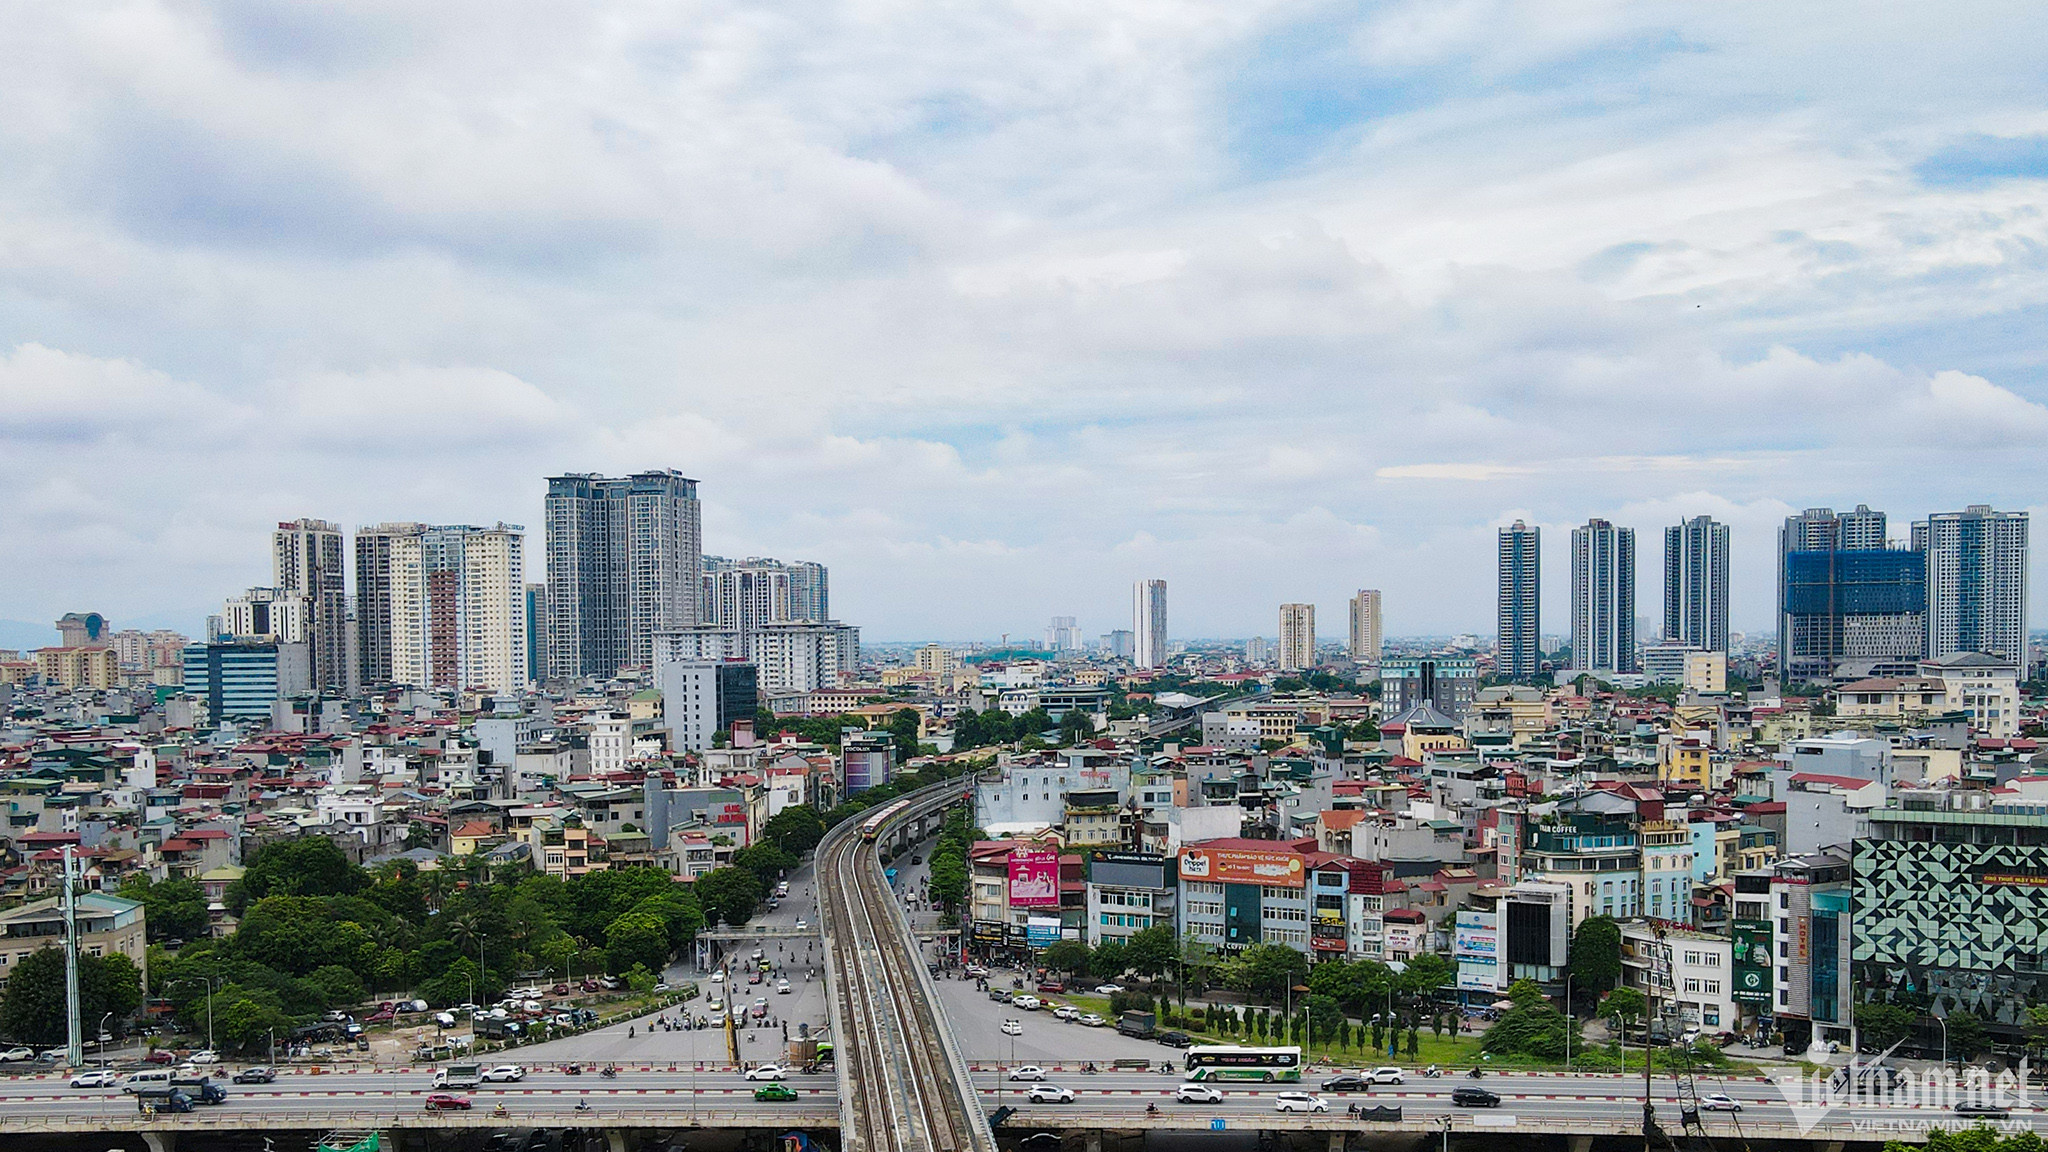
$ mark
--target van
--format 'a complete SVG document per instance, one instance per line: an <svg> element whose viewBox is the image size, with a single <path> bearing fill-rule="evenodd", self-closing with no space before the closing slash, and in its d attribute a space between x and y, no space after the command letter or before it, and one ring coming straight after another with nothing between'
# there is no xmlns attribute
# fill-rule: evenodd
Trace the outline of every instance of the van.
<svg viewBox="0 0 2048 1152"><path fill-rule="evenodd" d="M433 1017L436 1024L443 1028L451 1028L455 1027L457 1022L455 1017L452 1013L443 1011L438 1013Z"/></svg>
<svg viewBox="0 0 2048 1152"><path fill-rule="evenodd" d="M130 1074L121 1084L121 1092L133 1094L141 1090L149 1089L168 1090L172 1085L173 1070L166 1068L151 1068Z"/></svg>

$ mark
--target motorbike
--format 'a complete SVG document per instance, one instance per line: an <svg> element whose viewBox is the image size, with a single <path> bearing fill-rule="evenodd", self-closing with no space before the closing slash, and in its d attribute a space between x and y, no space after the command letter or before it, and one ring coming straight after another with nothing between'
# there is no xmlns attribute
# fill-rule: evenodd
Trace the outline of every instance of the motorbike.
<svg viewBox="0 0 2048 1152"><path fill-rule="evenodd" d="M1155 1103L1148 1103L1146 1110L1148 1115L1155 1115L1159 1114L1159 1106Z"/></svg>
<svg viewBox="0 0 2048 1152"><path fill-rule="evenodd" d="M586 1100L579 1100L574 1110L579 1113L589 1112L591 1107Z"/></svg>
<svg viewBox="0 0 2048 1152"><path fill-rule="evenodd" d="M1094 1074L1098 1072L1097 1066L1092 1062L1087 1062L1082 1066L1081 1071L1086 1074Z"/></svg>
<svg viewBox="0 0 2048 1152"><path fill-rule="evenodd" d="M563 1066L562 1070L564 1074L571 1075L580 1075L582 1070L579 1064L572 1063Z"/></svg>
<svg viewBox="0 0 2048 1152"><path fill-rule="evenodd" d="M1439 1078L1443 1075L1443 1071L1439 1066L1432 1064L1423 1071L1422 1075L1427 1078Z"/></svg>
<svg viewBox="0 0 2048 1152"><path fill-rule="evenodd" d="M1477 1067L1473 1067L1468 1074L1468 1078L1475 1079L1483 1078L1483 1070Z"/></svg>

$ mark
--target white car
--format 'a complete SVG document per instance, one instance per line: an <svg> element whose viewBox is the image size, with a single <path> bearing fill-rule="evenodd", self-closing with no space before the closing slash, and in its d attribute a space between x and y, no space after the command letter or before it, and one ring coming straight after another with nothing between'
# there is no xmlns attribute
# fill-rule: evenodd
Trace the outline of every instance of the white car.
<svg viewBox="0 0 2048 1152"><path fill-rule="evenodd" d="M1015 1069L1008 1075L1008 1080L1013 1082L1024 1081L1044 1081L1046 1077L1046 1072L1038 1066L1026 1065Z"/></svg>
<svg viewBox="0 0 2048 1152"><path fill-rule="evenodd" d="M1063 1004L1053 1008L1053 1015L1057 1018L1064 1020L1074 1020L1081 1015L1080 1010L1072 1006Z"/></svg>
<svg viewBox="0 0 2048 1152"><path fill-rule="evenodd" d="M803 917L798 917L795 922L794 927L798 930L804 930L808 928L807 922Z"/></svg>
<svg viewBox="0 0 2048 1152"><path fill-rule="evenodd" d="M665 982L658 982L653 988L653 992L660 993L671 991L671 986Z"/></svg>
<svg viewBox="0 0 2048 1152"><path fill-rule="evenodd" d="M1382 1066L1373 1069L1362 1076L1368 1083L1381 1084L1393 1084L1398 1085L1405 1084L1404 1072L1401 1068L1394 1066Z"/></svg>
<svg viewBox="0 0 2048 1152"><path fill-rule="evenodd" d="M1005 1019L1001 1026L1001 1030L1004 1035L1014 1036L1021 1035L1023 1030L1020 1022L1015 1019Z"/></svg>
<svg viewBox="0 0 2048 1152"><path fill-rule="evenodd" d="M1090 1012L1082 1014L1076 1018L1078 1023L1091 1027L1101 1027L1106 1026L1107 1020L1098 1014Z"/></svg>
<svg viewBox="0 0 2048 1152"><path fill-rule="evenodd" d="M29 1061L33 1060L36 1054L33 1048L23 1046L16 1046L0 1052L0 1061L8 1062Z"/></svg>
<svg viewBox="0 0 2048 1152"><path fill-rule="evenodd" d="M1737 1112L1742 1111L1742 1104L1723 1093L1715 1093L1701 1097L1698 1104L1702 1110Z"/></svg>
<svg viewBox="0 0 2048 1152"><path fill-rule="evenodd" d="M1038 1084L1031 1087L1027 1098L1032 1103L1072 1103L1076 1097L1072 1090L1046 1084Z"/></svg>
<svg viewBox="0 0 2048 1152"><path fill-rule="evenodd" d="M707 1026L711 1028L723 1028L726 1024L726 1018L722 1012L713 1012L707 1019Z"/></svg>
<svg viewBox="0 0 2048 1152"><path fill-rule="evenodd" d="M1224 1097L1222 1092L1208 1084L1191 1082L1179 1085L1174 1094L1175 1102L1209 1104L1222 1102Z"/></svg>
<svg viewBox="0 0 2048 1152"><path fill-rule="evenodd" d="M982 965L977 963L966 965L965 970L969 975L977 977L986 977L989 973L989 969Z"/></svg>
<svg viewBox="0 0 2048 1152"><path fill-rule="evenodd" d="M781 1081L786 1079L786 1070L780 1065L771 1063L759 1065L746 1071L745 1079L751 1081Z"/></svg>
<svg viewBox="0 0 2048 1152"><path fill-rule="evenodd" d="M119 1074L109 1069L98 1069L79 1073L70 1079L70 1086L76 1088L110 1087L119 1084Z"/></svg>
<svg viewBox="0 0 2048 1152"><path fill-rule="evenodd" d="M726 977L723 969L713 971L709 979L712 984L723 983Z"/></svg>
<svg viewBox="0 0 2048 1152"><path fill-rule="evenodd" d="M789 980L785 978L777 980L776 991L779 994L790 994L792 991L792 986Z"/></svg>
<svg viewBox="0 0 2048 1152"><path fill-rule="evenodd" d="M1317 1095L1304 1092L1280 1092L1275 1097L1276 1110L1283 1112L1296 1112L1321 1113L1329 1111L1327 1103Z"/></svg>
<svg viewBox="0 0 2048 1152"><path fill-rule="evenodd" d="M1103 985L1097 986L1094 990L1097 995L1110 995L1125 991L1124 987L1120 985L1112 983L1108 983Z"/></svg>
<svg viewBox="0 0 2048 1152"><path fill-rule="evenodd" d="M202 1050L194 1053L188 1058L188 1062L197 1065L215 1064L220 1062L220 1055L214 1050Z"/></svg>
<svg viewBox="0 0 2048 1152"><path fill-rule="evenodd" d="M480 1077L481 1081L486 1083L515 1082L523 1081L527 1071L520 1065L507 1064L494 1067L483 1072Z"/></svg>
<svg viewBox="0 0 2048 1152"><path fill-rule="evenodd" d="M1023 1010L1032 1011L1039 1009L1043 1002L1038 997L1029 995L1016 996L1012 1001L1013 1005Z"/></svg>

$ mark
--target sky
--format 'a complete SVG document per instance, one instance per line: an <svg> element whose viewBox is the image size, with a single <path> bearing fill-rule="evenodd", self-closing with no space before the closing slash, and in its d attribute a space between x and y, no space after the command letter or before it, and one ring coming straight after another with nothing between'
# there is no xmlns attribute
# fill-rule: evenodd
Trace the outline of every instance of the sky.
<svg viewBox="0 0 2048 1152"><path fill-rule="evenodd" d="M1316 602L1323 635L1339 635L1352 590L1382 588L1390 635L1493 630L1495 529L1520 517L1545 528L1545 632L1564 631L1569 527L1598 515L1639 530L1639 615L1660 617L1661 527L1703 513L1733 526L1735 628L1772 628L1775 524L1800 507L1873 505L1903 538L1911 519L1976 503L2040 512L2047 473L2048 25L2033 4L1330 2L681 2L81 1L10 8L0 64L0 619L42 626L68 610L193 631L223 597L270 580L268 530L279 519L526 524L536 568L545 475L674 467L702 483L705 551L829 563L835 612L876 640L1040 635L1052 615L1075 615L1090 635L1129 625L1132 580L1166 578L1174 636L1273 635L1280 602Z"/></svg>

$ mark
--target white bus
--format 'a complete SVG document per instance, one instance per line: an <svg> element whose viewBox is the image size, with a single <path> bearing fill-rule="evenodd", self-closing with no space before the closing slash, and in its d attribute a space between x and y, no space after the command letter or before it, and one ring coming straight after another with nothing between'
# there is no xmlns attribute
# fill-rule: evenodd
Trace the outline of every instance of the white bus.
<svg viewBox="0 0 2048 1152"><path fill-rule="evenodd" d="M1299 1046L1257 1047L1230 1045L1200 1045L1188 1049L1185 1067L1190 1080L1240 1080L1297 1082L1301 1080L1302 1050Z"/></svg>

